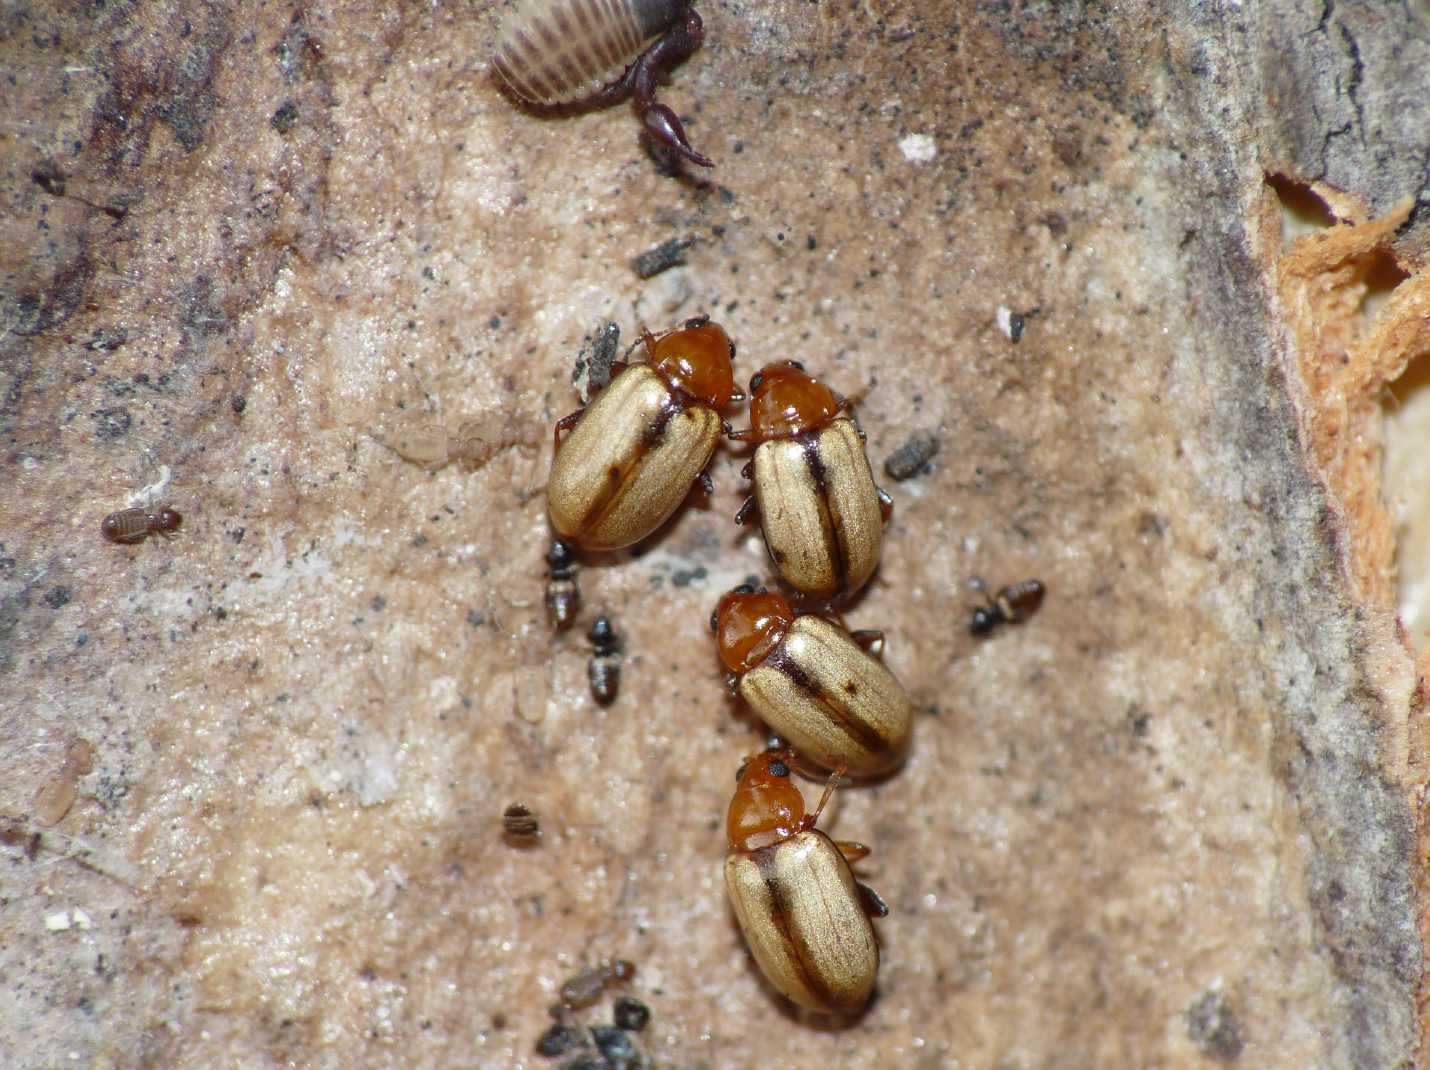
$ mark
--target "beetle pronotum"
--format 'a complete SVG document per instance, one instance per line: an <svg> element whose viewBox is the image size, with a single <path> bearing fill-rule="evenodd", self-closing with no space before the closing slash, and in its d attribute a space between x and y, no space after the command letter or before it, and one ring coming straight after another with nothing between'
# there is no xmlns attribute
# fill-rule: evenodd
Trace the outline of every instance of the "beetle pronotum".
<svg viewBox="0 0 1430 1070"><path fill-rule="evenodd" d="M669 70L695 52L703 41L703 23L688 0L524 0L504 22L492 66L512 95L533 110L555 113L606 107L630 96L649 135L699 166L712 167L712 160L692 148L677 114L655 100L656 87Z"/></svg>
<svg viewBox="0 0 1430 1070"><path fill-rule="evenodd" d="M887 915L887 907L876 893L856 881L848 865L870 853L863 844L833 841L814 826L833 789L832 779L814 812L806 816L803 796L790 781L790 752L772 749L750 759L742 769L726 820L730 847L724 869L728 896L748 945L764 976L780 993L801 1006L824 1013L852 1013L862 1008L871 994L878 974L879 949L870 919Z"/></svg>

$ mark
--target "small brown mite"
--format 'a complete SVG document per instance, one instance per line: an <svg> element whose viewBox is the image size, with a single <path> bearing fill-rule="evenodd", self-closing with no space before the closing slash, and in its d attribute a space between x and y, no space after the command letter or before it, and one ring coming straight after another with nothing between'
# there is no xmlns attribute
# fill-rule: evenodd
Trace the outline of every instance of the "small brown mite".
<svg viewBox="0 0 1430 1070"><path fill-rule="evenodd" d="M1037 611L1045 594L1045 585L1035 578L1004 586L990 596L983 581L975 577L968 586L984 595L988 605L973 608L970 616L969 631L971 635L988 635L999 625L1020 623Z"/></svg>
<svg viewBox="0 0 1430 1070"><path fill-rule="evenodd" d="M105 539L116 544L140 544L151 535L161 535L167 539L172 538L182 523L182 516L168 505L153 509L138 507L121 510L106 516L101 525L101 533Z"/></svg>
<svg viewBox="0 0 1430 1070"><path fill-rule="evenodd" d="M601 706L610 705L616 698L619 690L621 666L620 641L608 617L600 616L594 622L587 636L595 649L588 665L588 681L593 698Z"/></svg>
<svg viewBox="0 0 1430 1070"><path fill-rule="evenodd" d="M556 114L607 107L629 97L645 129L653 139L701 167L712 167L712 160L693 149L675 112L655 100L657 84L667 79L669 71L698 50L703 41L703 22L688 0L524 0L503 24L492 65L510 95L537 113Z"/></svg>
<svg viewBox="0 0 1430 1070"><path fill-rule="evenodd" d="M581 605L581 593L573 570L574 554L568 544L560 539L554 541L546 557L548 568L548 578L544 598L548 622L554 631L564 631L574 623Z"/></svg>
<svg viewBox="0 0 1430 1070"><path fill-rule="evenodd" d="M539 819L535 812L523 804L514 802L505 809L502 816L503 832L508 841L521 845L530 845L540 837L541 831Z"/></svg>

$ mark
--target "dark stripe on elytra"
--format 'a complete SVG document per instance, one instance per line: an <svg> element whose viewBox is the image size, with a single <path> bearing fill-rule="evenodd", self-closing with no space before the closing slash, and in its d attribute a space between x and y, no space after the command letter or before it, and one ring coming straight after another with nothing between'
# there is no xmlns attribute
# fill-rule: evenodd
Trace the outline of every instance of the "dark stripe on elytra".
<svg viewBox="0 0 1430 1070"><path fill-rule="evenodd" d="M820 452L819 441L821 432L815 431L799 437L806 466L815 485L822 521L826 554L831 564L834 575L836 592L845 586L849 570L849 564L843 541L837 528L836 521L829 503L829 486L827 472Z"/></svg>
<svg viewBox="0 0 1430 1070"><path fill-rule="evenodd" d="M789 958L806 989L824 1002L838 1005L838 993L827 984L812 965L808 944L795 936L790 923L791 904L784 892L786 881L780 879L774 865L774 853L782 844L775 844L752 853L771 899L771 909L769 920L780 933L786 946L790 950Z"/></svg>
<svg viewBox="0 0 1430 1070"><path fill-rule="evenodd" d="M805 670L795 663L782 643L767 658L764 664L783 674L813 702L825 710L834 724L868 752L876 754L887 749L887 741L875 730L859 719L850 715L847 710L838 704Z"/></svg>
<svg viewBox="0 0 1430 1070"><path fill-rule="evenodd" d="M600 526L620 506L631 483L631 473L638 468L648 454L660 443L672 418L684 411L684 407L672 396L668 396L655 418L645 429L624 466L618 470L608 470L604 484L604 494L597 497L581 528L583 533L591 532Z"/></svg>

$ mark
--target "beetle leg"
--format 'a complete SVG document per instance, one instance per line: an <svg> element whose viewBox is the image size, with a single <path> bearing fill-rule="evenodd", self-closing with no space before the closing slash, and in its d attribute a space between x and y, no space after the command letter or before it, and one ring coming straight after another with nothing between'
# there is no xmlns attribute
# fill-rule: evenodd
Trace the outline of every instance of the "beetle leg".
<svg viewBox="0 0 1430 1070"><path fill-rule="evenodd" d="M823 793L813 813L806 818L807 823L806 828L813 828L839 782L847 770L847 765L840 765L830 776Z"/></svg>
<svg viewBox="0 0 1430 1070"><path fill-rule="evenodd" d="M865 629L851 632L851 637L861 648L875 658L882 659L884 647L884 631L875 629Z"/></svg>
<svg viewBox="0 0 1430 1070"><path fill-rule="evenodd" d="M752 479L754 468L754 461L753 458L743 466L740 473L741 477L747 480Z"/></svg>
<svg viewBox="0 0 1430 1070"><path fill-rule="evenodd" d="M556 422L554 430L554 442L555 448L559 449L561 442L561 435L563 431L568 431L577 425L585 410L583 408L560 419Z"/></svg>
<svg viewBox="0 0 1430 1070"><path fill-rule="evenodd" d="M755 497L752 494L745 499L734 518L735 523L742 526L748 522L751 516L757 512L757 505Z"/></svg>
<svg viewBox="0 0 1430 1070"><path fill-rule="evenodd" d="M892 514L894 506L893 500L889 494L881 488L876 487L876 491L883 520L886 524Z"/></svg>
<svg viewBox="0 0 1430 1070"><path fill-rule="evenodd" d="M869 886L856 881L856 886L859 892L862 905L867 915L872 918L881 918L887 916L889 912L888 907L884 900Z"/></svg>
<svg viewBox="0 0 1430 1070"><path fill-rule="evenodd" d="M728 434L729 438L734 441L746 441L754 438L757 433L753 427L733 431Z"/></svg>
<svg viewBox="0 0 1430 1070"><path fill-rule="evenodd" d="M725 676L725 685L730 694L733 696L738 694L739 678L735 673L727 673Z"/></svg>
<svg viewBox="0 0 1430 1070"><path fill-rule="evenodd" d="M849 863L856 863L871 854L871 849L866 845L857 841L837 840L834 844Z"/></svg>
<svg viewBox="0 0 1430 1070"><path fill-rule="evenodd" d="M696 478L696 481L702 488L707 496L713 495L714 491L713 481L708 470L702 470Z"/></svg>

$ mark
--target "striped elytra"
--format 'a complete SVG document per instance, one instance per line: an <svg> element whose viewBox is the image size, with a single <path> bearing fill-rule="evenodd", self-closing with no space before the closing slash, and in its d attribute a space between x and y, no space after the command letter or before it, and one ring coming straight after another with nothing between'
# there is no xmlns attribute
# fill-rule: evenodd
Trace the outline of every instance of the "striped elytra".
<svg viewBox="0 0 1430 1070"><path fill-rule="evenodd" d="M760 443L746 472L753 480L753 493L735 517L739 525L758 512L769 556L783 580L803 595L826 604L845 599L864 586L878 566L882 550L883 529L893 503L874 482L861 431L844 413L846 402L794 362L784 361L765 366L750 383L751 428L731 437Z"/></svg>
<svg viewBox="0 0 1430 1070"><path fill-rule="evenodd" d="M549 106L576 104L619 78L648 44L676 23L690 8L689 0L523 0L503 25L492 66L516 97L528 103Z"/></svg>
<svg viewBox="0 0 1430 1070"><path fill-rule="evenodd" d="M697 480L705 482L704 474L724 427L718 410L728 403L733 387L732 346L722 327L700 317L659 336L646 335L645 346L651 363L626 366L586 408L559 421L556 430L571 432L558 445L547 486L548 514L557 537L584 550L611 550L629 546L653 532L677 509Z"/></svg>
<svg viewBox="0 0 1430 1070"><path fill-rule="evenodd" d="M813 814L806 814L803 796L790 781L790 751L777 748L752 757L742 768L726 819L730 848L724 867L727 894L750 951L767 980L781 994L802 1007L829 1015L857 1013L871 996L879 967L879 947L870 919L886 915L887 908L877 894L856 881L848 863L866 856L869 849L860 844L834 841L814 826L834 787L831 781Z"/></svg>
<svg viewBox="0 0 1430 1070"><path fill-rule="evenodd" d="M849 632L838 623L813 614L796 615L786 599L777 593L738 588L722 598L714 616L720 658L734 679L734 690L766 724L804 758L828 770L843 770L858 778L880 776L896 768L907 754L913 721L913 706L896 677L865 647L876 647L883 636L876 632Z"/></svg>

